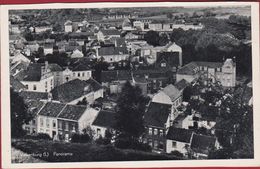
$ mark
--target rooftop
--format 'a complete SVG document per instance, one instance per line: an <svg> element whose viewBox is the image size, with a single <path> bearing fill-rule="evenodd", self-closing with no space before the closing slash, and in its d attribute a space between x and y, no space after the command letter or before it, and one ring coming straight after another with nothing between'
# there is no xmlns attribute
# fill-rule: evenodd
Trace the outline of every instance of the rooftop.
<svg viewBox="0 0 260 169"><path fill-rule="evenodd" d="M58 116L58 118L60 118L72 120L79 120L82 115L83 115L87 108L86 106L78 105L66 105L66 106Z"/></svg>
<svg viewBox="0 0 260 169"><path fill-rule="evenodd" d="M57 117L58 115L65 106L65 104L53 102L50 102L46 103L44 107L43 107L39 113L39 115L51 117Z"/></svg>
<svg viewBox="0 0 260 169"><path fill-rule="evenodd" d="M181 128L176 128L172 126L169 129L167 134L166 137L168 139L180 142L189 143L191 142L192 134L193 132L190 130L185 129Z"/></svg>
<svg viewBox="0 0 260 169"><path fill-rule="evenodd" d="M160 127L164 128L166 126L164 126L167 120L169 115L171 112L171 105L159 103L151 102L149 106L147 111L145 113L144 117L145 125L149 125L153 126Z"/></svg>
<svg viewBox="0 0 260 169"><path fill-rule="evenodd" d="M193 136L191 144L191 149L196 152L198 153L207 154L208 154L210 150L211 149L215 148L216 139L215 137L207 136L203 135L193 134Z"/></svg>
<svg viewBox="0 0 260 169"><path fill-rule="evenodd" d="M96 118L92 124L92 125L108 128L113 128L115 123L115 112L105 110L101 110L98 114Z"/></svg>

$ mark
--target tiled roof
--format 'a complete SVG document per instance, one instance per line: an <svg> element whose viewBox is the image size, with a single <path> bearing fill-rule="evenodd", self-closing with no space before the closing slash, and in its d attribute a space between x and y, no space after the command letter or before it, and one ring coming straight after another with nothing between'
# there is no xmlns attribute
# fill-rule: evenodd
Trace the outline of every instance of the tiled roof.
<svg viewBox="0 0 260 169"><path fill-rule="evenodd" d="M131 74L132 73L128 70L112 70L108 71L102 71L101 74L101 81L104 82L111 82L117 80L130 80L132 79ZM148 75L148 79L161 78L167 78L168 76L168 70L154 69L150 69L144 70L138 69L140 70L134 70L133 72L134 78L145 78L145 75Z"/></svg>
<svg viewBox="0 0 260 169"><path fill-rule="evenodd" d="M31 114L34 118L37 114L45 104L44 102L36 100L31 100L25 103L28 107L28 110L30 114Z"/></svg>
<svg viewBox="0 0 260 169"><path fill-rule="evenodd" d="M192 135L192 131L190 130L185 129L181 128L176 128L172 126L171 126L168 131L166 138L172 140L180 142L189 143L191 142Z"/></svg>
<svg viewBox="0 0 260 169"><path fill-rule="evenodd" d="M18 80L12 76L10 76L10 83L11 87L15 89L17 91L24 89L26 89L26 87Z"/></svg>
<svg viewBox="0 0 260 169"><path fill-rule="evenodd" d="M199 69L198 65L194 62L190 62L190 63L183 66L183 67L179 69L177 73L179 74L192 75L196 74L196 68L198 70Z"/></svg>
<svg viewBox="0 0 260 169"><path fill-rule="evenodd" d="M60 118L72 120L79 120L80 118L86 110L87 108L86 106L76 105L66 105L66 106L58 116L58 118Z"/></svg>
<svg viewBox="0 0 260 169"><path fill-rule="evenodd" d="M30 64L27 69L26 71L26 75L23 80L26 81L40 81L41 77L41 64L37 63L32 63L34 64Z"/></svg>
<svg viewBox="0 0 260 169"><path fill-rule="evenodd" d="M170 84L171 85L166 86L163 90L164 93L170 97L172 101L173 101L178 98L181 94L181 93L174 85Z"/></svg>
<svg viewBox="0 0 260 169"><path fill-rule="evenodd" d="M54 63L50 63L49 62L48 67L52 72L62 71L63 70L58 64Z"/></svg>
<svg viewBox="0 0 260 169"><path fill-rule="evenodd" d="M207 154L209 153L210 149L213 149L215 147L216 139L215 137L207 136L203 135L193 134L191 145L191 149L196 152L198 153Z"/></svg>
<svg viewBox="0 0 260 169"><path fill-rule="evenodd" d="M72 67L72 71L82 71L91 70L89 66L88 65L79 63L80 64L77 64L73 69Z"/></svg>
<svg viewBox="0 0 260 169"><path fill-rule="evenodd" d="M179 90L181 91L182 90L191 84L184 79L182 79L182 80L176 83L175 84L174 86Z"/></svg>
<svg viewBox="0 0 260 169"><path fill-rule="evenodd" d="M113 70L111 71L102 71L101 74L101 81L104 82L111 82L117 80L130 80L131 78L131 72L126 70Z"/></svg>
<svg viewBox="0 0 260 169"><path fill-rule="evenodd" d="M92 79L85 81L79 79L75 79L73 80L68 82L54 88L51 92L54 100L57 100L65 103L70 102L83 96L92 91L95 91L100 89L101 88L102 88L100 84L94 80Z"/></svg>
<svg viewBox="0 0 260 169"><path fill-rule="evenodd" d="M144 116L145 125L149 125L153 126L160 127L164 128L166 126L164 126L167 120L169 115L171 112L171 105L159 103L151 102L147 111Z"/></svg>
<svg viewBox="0 0 260 169"><path fill-rule="evenodd" d="M194 62L199 66L205 66L211 68L219 68L223 66L223 63L219 62Z"/></svg>
<svg viewBox="0 0 260 169"><path fill-rule="evenodd" d="M101 30L100 30L105 36L108 35L121 35L121 34L118 30L114 29L105 29L107 30L103 29Z"/></svg>
<svg viewBox="0 0 260 169"><path fill-rule="evenodd" d="M92 124L93 125L103 127L109 128L113 128L115 123L115 112L103 110L101 110L98 114L96 118Z"/></svg>
<svg viewBox="0 0 260 169"><path fill-rule="evenodd" d="M128 52L126 47L101 47L100 49L99 47L98 53L100 56L115 55L127 54Z"/></svg>
<svg viewBox="0 0 260 169"><path fill-rule="evenodd" d="M19 95L22 97L24 98L22 99L29 100L47 100L48 98L48 93L44 92L39 92L25 91L21 91Z"/></svg>
<svg viewBox="0 0 260 169"><path fill-rule="evenodd" d="M65 104L52 102L49 102L45 104L45 105L39 113L39 115L51 117L57 117L58 115L65 106Z"/></svg>

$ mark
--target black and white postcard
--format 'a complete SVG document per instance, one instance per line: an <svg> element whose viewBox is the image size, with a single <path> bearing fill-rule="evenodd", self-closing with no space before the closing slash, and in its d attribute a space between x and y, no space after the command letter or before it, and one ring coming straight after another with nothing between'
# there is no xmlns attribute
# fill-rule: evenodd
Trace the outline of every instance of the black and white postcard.
<svg viewBox="0 0 260 169"><path fill-rule="evenodd" d="M260 166L259 131L260 108L259 101L260 69L259 48L259 4L252 2L206 2L202 3L190 2L179 2L145 3L82 3L23 5L1 5L1 106L2 162L4 168L28 168L109 167L187 167L210 166Z"/></svg>

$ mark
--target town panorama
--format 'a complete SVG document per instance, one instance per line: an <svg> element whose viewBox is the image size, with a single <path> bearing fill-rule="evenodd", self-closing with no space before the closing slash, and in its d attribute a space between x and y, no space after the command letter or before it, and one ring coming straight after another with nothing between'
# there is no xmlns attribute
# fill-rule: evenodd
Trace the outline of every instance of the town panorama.
<svg viewBox="0 0 260 169"><path fill-rule="evenodd" d="M120 8L57 9L21 10L9 10L9 42L11 127L12 163L71 162L107 161L119 161L215 159L254 159L253 126L252 74L251 24L250 6L226 7L217 6L215 7L154 7Z"/></svg>

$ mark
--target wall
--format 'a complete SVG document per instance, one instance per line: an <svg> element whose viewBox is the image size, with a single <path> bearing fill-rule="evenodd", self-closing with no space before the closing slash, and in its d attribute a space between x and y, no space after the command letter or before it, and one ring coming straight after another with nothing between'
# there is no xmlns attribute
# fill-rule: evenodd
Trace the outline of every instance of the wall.
<svg viewBox="0 0 260 169"><path fill-rule="evenodd" d="M190 146L190 144L188 143L180 142L172 140L168 140L167 138L166 145L166 151L167 153L171 153L173 151L179 151L179 152L184 154L188 152L187 151L185 147L186 145ZM173 142L174 142L176 143L176 147L173 147Z"/></svg>
<svg viewBox="0 0 260 169"><path fill-rule="evenodd" d="M37 133L44 133L49 134L51 138L53 138L53 134L55 134L55 132L57 136L58 130L58 125L57 118L44 116L39 115L37 118ZM47 119L49 122L49 126L47 126ZM56 125L56 127L52 124L55 123ZM42 120L43 123L41 123L41 118Z"/></svg>
<svg viewBox="0 0 260 169"><path fill-rule="evenodd" d="M28 88L27 91L42 92L48 92L52 90L54 86L54 76L50 76L46 78L39 81L21 81L26 87L28 84ZM34 90L34 85L36 86L36 90Z"/></svg>

